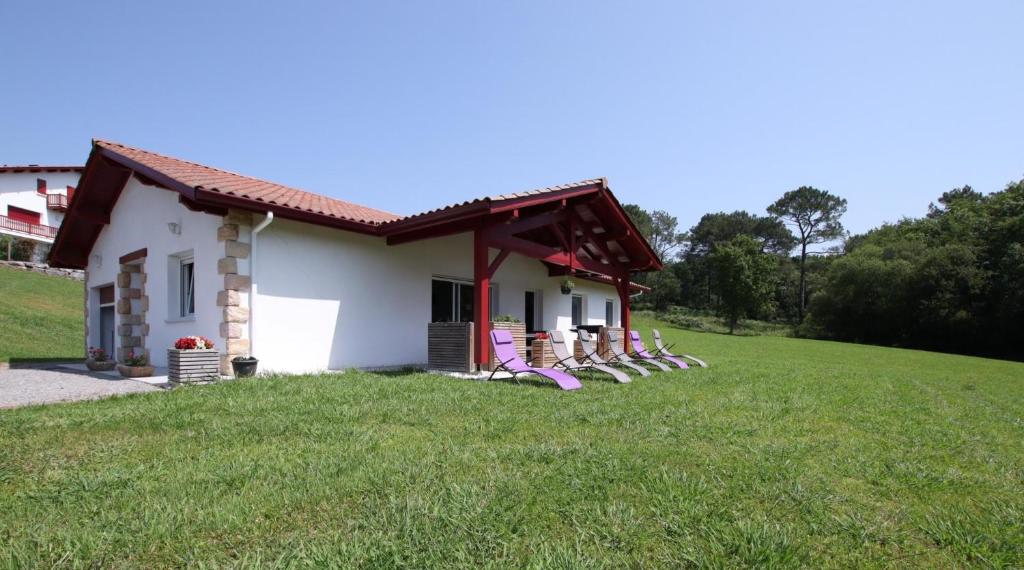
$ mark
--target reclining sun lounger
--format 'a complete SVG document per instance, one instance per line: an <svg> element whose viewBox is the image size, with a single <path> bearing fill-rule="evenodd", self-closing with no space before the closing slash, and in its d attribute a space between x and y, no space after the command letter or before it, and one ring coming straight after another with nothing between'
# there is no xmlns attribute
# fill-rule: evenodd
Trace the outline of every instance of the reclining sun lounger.
<svg viewBox="0 0 1024 570"><path fill-rule="evenodd" d="M668 351L674 346L674 344L666 347L663 343L660 333L657 329L652 329L653 338L656 349L654 354L686 359L691 361L704 368L709 367L704 361L692 356L684 354L676 355Z"/></svg>
<svg viewBox="0 0 1024 570"><path fill-rule="evenodd" d="M514 341L510 332L506 330L492 330L489 335L495 356L499 363L492 372L488 380L491 380L496 372L503 371L511 373L513 378L517 380L518 374L535 374L551 379L563 390L575 390L583 387L577 378L565 372L548 368L535 368L528 365L521 359L516 351Z"/></svg>
<svg viewBox="0 0 1024 570"><path fill-rule="evenodd" d="M677 358L663 354L655 356L648 352L644 346L642 340L638 331L633 330L629 333L631 345L634 353L640 358L645 360L660 359L675 365L681 369L686 369L690 367L683 361Z"/></svg>
<svg viewBox="0 0 1024 570"><path fill-rule="evenodd" d="M634 358L627 354L624 349L619 349L617 345L619 341L617 331L608 330L609 348L615 361L624 362L639 362L652 365L663 371L671 371L669 367L653 358L646 358L642 357Z"/></svg>
<svg viewBox="0 0 1024 570"><path fill-rule="evenodd" d="M578 335L585 354L584 360L597 365L619 365L627 367L645 377L650 376L651 372L647 369L631 361L612 361L606 360L599 355L596 344L589 332L583 329L578 329Z"/></svg>
<svg viewBox="0 0 1024 570"><path fill-rule="evenodd" d="M562 332L557 331L549 331L548 336L551 343L553 353L558 360L552 368L562 367L570 371L596 371L603 372L610 375L619 383L628 383L632 380L628 375L621 371L606 365L600 364L588 364L584 365L577 361L569 350Z"/></svg>

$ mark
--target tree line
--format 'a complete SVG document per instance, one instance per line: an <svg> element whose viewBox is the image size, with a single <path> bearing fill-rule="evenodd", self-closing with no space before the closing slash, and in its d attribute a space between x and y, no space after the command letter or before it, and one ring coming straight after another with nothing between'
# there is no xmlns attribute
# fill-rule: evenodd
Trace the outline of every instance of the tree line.
<svg viewBox="0 0 1024 570"><path fill-rule="evenodd" d="M661 312L675 305L719 314L732 331L743 318L791 323L801 336L1019 359L1024 359L1024 179L987 196L967 186L943 193L928 209L927 216L886 223L861 235L848 235L841 222L848 201L821 189L805 186L788 192L766 207L764 216L743 211L707 213L689 231L679 231L677 218L664 211L647 211L630 203L624 208L666 264L665 271L635 277L653 290L639 299L640 303Z"/></svg>

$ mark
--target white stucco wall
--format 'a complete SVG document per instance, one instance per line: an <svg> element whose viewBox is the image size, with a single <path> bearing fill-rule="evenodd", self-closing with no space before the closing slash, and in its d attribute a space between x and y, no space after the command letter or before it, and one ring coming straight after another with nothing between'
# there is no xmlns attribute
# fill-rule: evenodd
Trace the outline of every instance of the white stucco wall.
<svg viewBox="0 0 1024 570"><path fill-rule="evenodd" d="M143 248L149 249L144 268L147 275L145 293L150 299L146 321L151 327L146 342L153 364L166 367L166 349L171 347L175 339L189 335L202 335L218 341L222 310L216 306L216 296L223 283L223 276L217 274L217 262L223 255L223 244L217 241L217 229L223 221L220 217L190 211L178 204L178 193L144 185L133 178L127 184L111 214L111 223L104 228L98 238L89 259L87 288L90 293L89 330L88 345L99 346L99 316L97 287L114 284L120 268L119 257ZM168 257L191 250L195 263L195 318L182 320L171 312L168 300L169 278L177 279L177 272L169 276ZM167 228L170 221L181 225L181 235L175 235Z"/></svg>
<svg viewBox="0 0 1024 570"><path fill-rule="evenodd" d="M46 197L36 192L36 181L38 177L47 180L48 194L67 194L67 186L77 186L80 174L73 172L62 173L58 172L5 172L0 174L0 215L7 215L9 205L40 213L40 224L59 227L63 220L63 212L48 209L46 205Z"/></svg>
<svg viewBox="0 0 1024 570"><path fill-rule="evenodd" d="M472 281L472 236L464 234L388 247L383 239L278 219L258 236L254 261L259 293L253 301L254 337L253 352L266 370L299 371L345 368L425 364L427 353L426 327L431 315L431 280L434 275ZM546 267L538 261L513 254L507 258L493 279L499 298L498 312L524 319L524 290L539 290L543 298L543 328L567 330L571 327L571 300L559 291L560 278L548 276ZM604 299L616 299L614 320L618 321L618 302L614 287L578 280L576 292L585 296L586 324L604 324Z"/></svg>

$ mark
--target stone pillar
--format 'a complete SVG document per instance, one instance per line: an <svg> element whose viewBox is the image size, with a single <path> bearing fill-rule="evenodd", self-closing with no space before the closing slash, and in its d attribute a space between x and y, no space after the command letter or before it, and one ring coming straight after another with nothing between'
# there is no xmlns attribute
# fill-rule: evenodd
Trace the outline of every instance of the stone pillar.
<svg viewBox="0 0 1024 570"><path fill-rule="evenodd" d="M249 212L238 210L229 210L217 232L218 240L223 243L223 255L217 262L217 273L223 276L223 287L217 294L217 305L222 308L222 321L220 325L220 363L221 373L225 375L233 374L230 361L233 357L248 355L250 348L248 334L250 277L249 264L252 217Z"/></svg>
<svg viewBox="0 0 1024 570"><path fill-rule="evenodd" d="M122 264L117 279L118 299L116 303L116 311L118 318L117 336L119 337L119 347L117 351L117 359L122 360L131 352L136 356L144 354L149 361L149 351L145 344L149 329L146 319L149 307L149 298L144 294L147 277L144 266L145 258Z"/></svg>

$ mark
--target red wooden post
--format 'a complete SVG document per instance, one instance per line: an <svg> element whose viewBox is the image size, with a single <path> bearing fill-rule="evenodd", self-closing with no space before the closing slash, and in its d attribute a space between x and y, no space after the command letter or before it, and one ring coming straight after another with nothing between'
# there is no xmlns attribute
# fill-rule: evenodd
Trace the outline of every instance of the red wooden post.
<svg viewBox="0 0 1024 570"><path fill-rule="evenodd" d="M489 285L490 281L488 244L483 229L475 229L474 234L474 250L473 254L474 268L474 350L476 363L481 366L488 364L490 360L489 331Z"/></svg>
<svg viewBox="0 0 1024 570"><path fill-rule="evenodd" d="M617 279L617 287L620 299L620 324L624 330L627 337L630 330L630 284L628 276L626 277Z"/></svg>

